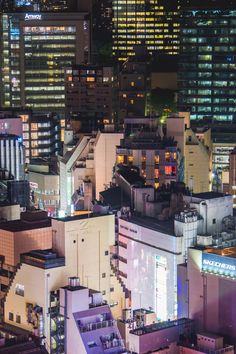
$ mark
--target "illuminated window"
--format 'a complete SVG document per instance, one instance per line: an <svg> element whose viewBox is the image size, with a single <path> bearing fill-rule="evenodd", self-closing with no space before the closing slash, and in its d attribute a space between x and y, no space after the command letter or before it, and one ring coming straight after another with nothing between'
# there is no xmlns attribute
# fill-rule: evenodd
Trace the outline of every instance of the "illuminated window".
<svg viewBox="0 0 236 354"><path fill-rule="evenodd" d="M35 130L34 131L38 129L38 127L37 123L31 123L31 130Z"/></svg>
<svg viewBox="0 0 236 354"><path fill-rule="evenodd" d="M133 87L135 86L135 83L133 81L129 84Z"/></svg>
<svg viewBox="0 0 236 354"><path fill-rule="evenodd" d="M172 173L172 166L165 166L165 175L171 175Z"/></svg>
<svg viewBox="0 0 236 354"><path fill-rule="evenodd" d="M128 157L128 162L131 163L132 163L134 158L132 157L134 156L130 155Z"/></svg>
<svg viewBox="0 0 236 354"><path fill-rule="evenodd" d="M159 188L160 184L159 182L155 182L154 184L154 188L157 189Z"/></svg>
<svg viewBox="0 0 236 354"><path fill-rule="evenodd" d="M33 139L37 139L38 137L38 133L31 133L31 138Z"/></svg>
<svg viewBox="0 0 236 354"><path fill-rule="evenodd" d="M134 100L132 100L134 99L130 100L130 104L134 105L132 104L134 104Z"/></svg>
<svg viewBox="0 0 236 354"><path fill-rule="evenodd" d="M159 164L160 159L159 155L155 155L154 160L155 160L155 164Z"/></svg>
<svg viewBox="0 0 236 354"><path fill-rule="evenodd" d="M127 98L127 94L123 94L122 96L123 98Z"/></svg>
<svg viewBox="0 0 236 354"><path fill-rule="evenodd" d="M159 169L156 169L154 170L155 178L157 178L159 177Z"/></svg>
<svg viewBox="0 0 236 354"><path fill-rule="evenodd" d="M123 164L124 162L124 156L122 155L118 155L117 158L117 163L119 164Z"/></svg>
<svg viewBox="0 0 236 354"><path fill-rule="evenodd" d="M29 118L29 116L25 115L21 115L20 117L23 123L27 123Z"/></svg>
<svg viewBox="0 0 236 354"><path fill-rule="evenodd" d="M166 161L170 161L170 152L165 152L165 157Z"/></svg>
<svg viewBox="0 0 236 354"><path fill-rule="evenodd" d="M38 156L38 150L36 149L32 149L32 156L34 157Z"/></svg>
<svg viewBox="0 0 236 354"><path fill-rule="evenodd" d="M86 81L89 82L94 82L95 80L95 78L93 77L87 77Z"/></svg>

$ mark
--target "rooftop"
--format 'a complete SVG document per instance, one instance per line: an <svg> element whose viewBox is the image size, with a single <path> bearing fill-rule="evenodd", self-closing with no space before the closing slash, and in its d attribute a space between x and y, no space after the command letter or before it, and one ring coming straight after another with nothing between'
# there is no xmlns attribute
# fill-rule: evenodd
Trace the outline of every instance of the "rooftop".
<svg viewBox="0 0 236 354"><path fill-rule="evenodd" d="M136 216L132 216L128 219L127 220L124 216L123 219L129 221L127 222L133 223L140 226L165 234L173 236L175 236L174 229L174 223L173 219L163 221L157 220L157 219L145 216L140 217Z"/></svg>
<svg viewBox="0 0 236 354"><path fill-rule="evenodd" d="M209 253L225 257L236 258L236 246L234 247L220 248L206 247L202 249L203 252L208 253Z"/></svg>
<svg viewBox="0 0 236 354"><path fill-rule="evenodd" d="M49 249L50 250L34 250L27 253L21 254L21 262L33 266L44 269L48 269L55 268L63 266L65 266L65 257L59 257L53 250Z"/></svg>
<svg viewBox="0 0 236 354"><path fill-rule="evenodd" d="M104 191L100 192L101 197L102 196L104 203L112 207L113 208L120 208L123 206L128 206L130 205L130 201L122 191L123 190L119 187L111 187Z"/></svg>
<svg viewBox="0 0 236 354"><path fill-rule="evenodd" d="M18 232L36 229L46 228L47 227L51 227L51 220L49 219L46 219L42 220L32 221L16 220L4 222L0 224L0 230L3 230L13 232Z"/></svg>
<svg viewBox="0 0 236 354"><path fill-rule="evenodd" d="M160 331L169 328L179 326L183 326L192 325L193 322L194 321L186 318L181 318L181 319L170 321L168 321L156 323L142 327L143 328L138 328L129 332L133 334L139 336L145 335L150 333Z"/></svg>
<svg viewBox="0 0 236 354"><path fill-rule="evenodd" d="M207 337L213 339L221 338L223 336L220 336L220 335L208 332L200 332L196 334L202 336Z"/></svg>
<svg viewBox="0 0 236 354"><path fill-rule="evenodd" d="M67 222L81 220L91 218L103 217L104 216L111 215L109 214L103 215L99 214L91 213L86 212L86 214L75 215L71 216L67 216L60 218L56 217L51 219L59 220L57 221Z"/></svg>
<svg viewBox="0 0 236 354"><path fill-rule="evenodd" d="M202 192L204 193L199 193L193 194L193 197L196 198L209 200L212 199L224 197L225 195L224 193L214 192Z"/></svg>

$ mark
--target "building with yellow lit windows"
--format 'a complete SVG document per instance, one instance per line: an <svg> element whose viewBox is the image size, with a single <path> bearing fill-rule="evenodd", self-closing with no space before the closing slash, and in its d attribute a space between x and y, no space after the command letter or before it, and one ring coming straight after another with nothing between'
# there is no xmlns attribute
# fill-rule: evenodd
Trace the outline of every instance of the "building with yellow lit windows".
<svg viewBox="0 0 236 354"><path fill-rule="evenodd" d="M1 32L3 40L0 45L1 74L1 106L6 107L19 107L28 108L42 112L63 112L65 99L64 88L64 68L74 64L88 61L90 56L90 25L87 13L38 13L34 12L26 13L19 12L17 13L3 13L0 17L0 22Z"/></svg>
<svg viewBox="0 0 236 354"><path fill-rule="evenodd" d="M113 10L114 14L113 21L113 55L120 61L125 61L127 58L135 55L135 47L145 47L151 55L160 54L178 54L179 46L179 40L178 36L179 32L178 9L178 1L162 0L113 0Z"/></svg>
<svg viewBox="0 0 236 354"><path fill-rule="evenodd" d="M162 134L160 126L157 126L157 119L151 118L128 118L124 120L125 130L125 137L120 141L120 145L116 149L116 166L121 166L138 167L140 175L144 178L146 184L151 185L157 188L164 184L168 184L178 180L178 155L177 142L171 137L168 138Z"/></svg>

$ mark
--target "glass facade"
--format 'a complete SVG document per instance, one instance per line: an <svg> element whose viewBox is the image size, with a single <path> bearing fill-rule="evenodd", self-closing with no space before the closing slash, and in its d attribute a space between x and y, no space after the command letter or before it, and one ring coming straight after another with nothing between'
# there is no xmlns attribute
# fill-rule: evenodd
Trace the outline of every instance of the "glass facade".
<svg viewBox="0 0 236 354"><path fill-rule="evenodd" d="M180 58L179 65L178 86L179 90L178 101L179 111L191 111L191 119L197 119L210 118L219 121L231 121L235 119L236 115L236 14L236 10L216 9L196 9L184 8L182 14L180 36Z"/></svg>
<svg viewBox="0 0 236 354"><path fill-rule="evenodd" d="M170 2L169 0L162 2L158 0L113 0L113 10L114 14L113 21L113 55L121 61L125 61L129 57L131 57L135 55L134 48L136 46L144 46L150 54L154 54L156 52L166 54L177 54L179 47L179 36L178 9L177 0Z"/></svg>
<svg viewBox="0 0 236 354"><path fill-rule="evenodd" d="M76 59L75 49L76 45L76 26L29 26L23 28L23 38L25 57L25 106L34 109L50 107L54 107L59 108L64 106L65 95L64 94L64 68L72 63L74 64Z"/></svg>
<svg viewBox="0 0 236 354"><path fill-rule="evenodd" d="M64 87L64 68L80 62L87 62L89 58L90 46L89 23L84 14L80 13L70 14L32 14L17 13L13 14L2 14L1 18L1 30L3 40L1 44L1 65L2 69L1 76L1 105L4 107L20 107L29 108L45 112L50 111L64 111L65 102Z"/></svg>

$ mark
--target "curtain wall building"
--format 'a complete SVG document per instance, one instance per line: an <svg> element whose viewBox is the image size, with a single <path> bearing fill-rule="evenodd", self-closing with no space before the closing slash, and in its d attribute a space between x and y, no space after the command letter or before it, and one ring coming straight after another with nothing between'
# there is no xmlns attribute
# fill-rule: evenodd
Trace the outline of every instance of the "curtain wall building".
<svg viewBox="0 0 236 354"><path fill-rule="evenodd" d="M222 1L206 1L202 6L193 1L182 8L182 14L180 34L180 54L178 83L179 91L178 100L179 110L183 112L187 110L191 112L191 119L201 119L207 117L219 121L233 121L236 117L236 58L235 54L236 50L236 5L226 3Z"/></svg>
<svg viewBox="0 0 236 354"><path fill-rule="evenodd" d="M150 54L160 53L161 54L177 54L179 47L179 37L178 4L177 0L173 2L168 1L148 0L150 1L140 0L114 0L113 5L114 16L113 19L113 54L119 61L125 61L127 58L135 55L135 47L143 47L147 49Z"/></svg>
<svg viewBox="0 0 236 354"><path fill-rule="evenodd" d="M3 40L1 43L1 105L5 107L20 107L29 108L43 112L64 110L64 68L76 63L88 62L90 54L90 33L88 15L84 13L22 13L6 13L1 15L1 33Z"/></svg>

